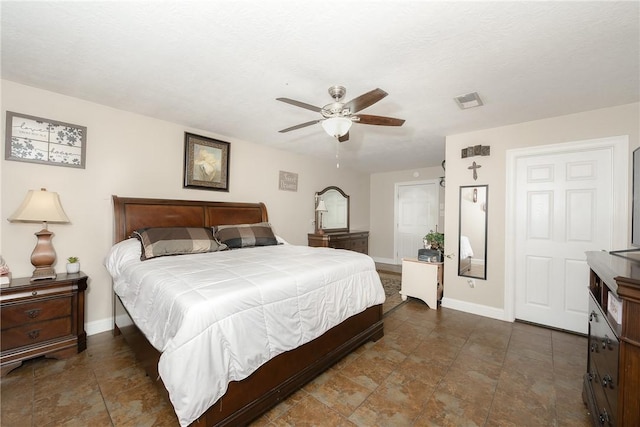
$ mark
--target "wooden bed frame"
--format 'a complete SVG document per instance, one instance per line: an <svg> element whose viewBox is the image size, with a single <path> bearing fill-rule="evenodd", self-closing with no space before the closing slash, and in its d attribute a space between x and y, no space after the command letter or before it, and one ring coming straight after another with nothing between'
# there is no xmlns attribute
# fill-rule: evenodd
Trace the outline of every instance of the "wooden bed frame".
<svg viewBox="0 0 640 427"><path fill-rule="evenodd" d="M231 382L226 393L196 421L191 426L207 426L246 425L361 345L370 340L375 341L383 337L382 305L376 305L334 327L318 338L293 350L279 355L262 366L245 380ZM202 227L226 224L254 223L268 221L267 209L263 203L239 203L137 198L123 198L113 195L115 229L114 242L118 242L127 239L135 229L146 227L186 226ZM157 367L160 355L134 324L118 297L114 294L114 316L115 322L114 335L121 333L150 377L155 379L168 398L168 394L159 377Z"/></svg>

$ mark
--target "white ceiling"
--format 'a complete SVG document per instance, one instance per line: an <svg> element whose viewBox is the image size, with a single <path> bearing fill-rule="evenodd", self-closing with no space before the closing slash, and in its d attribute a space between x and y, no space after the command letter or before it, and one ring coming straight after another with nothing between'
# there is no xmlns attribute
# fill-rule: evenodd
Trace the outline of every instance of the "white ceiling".
<svg viewBox="0 0 640 427"><path fill-rule="evenodd" d="M640 21L639 2L435 2L413 1L253 1L165 2L1 2L2 78L200 129L230 138L268 145L275 148L330 159L335 157L336 142L318 124L282 135L278 130L319 118L318 113L275 101L276 97L287 97L321 107L331 101L326 89L337 83L347 88L346 101L378 87L390 95L361 113L397 117L407 121L399 128L354 124L349 141L340 145L340 165L371 172L400 170L439 165L444 158L444 136L640 101ZM461 111L452 97L477 90L485 103L484 107ZM66 120L62 111L58 120Z"/></svg>

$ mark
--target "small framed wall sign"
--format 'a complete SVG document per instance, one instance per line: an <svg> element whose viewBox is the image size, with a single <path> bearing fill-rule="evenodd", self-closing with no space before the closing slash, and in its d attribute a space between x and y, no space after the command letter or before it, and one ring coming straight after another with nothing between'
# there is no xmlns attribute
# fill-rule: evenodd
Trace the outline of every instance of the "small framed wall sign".
<svg viewBox="0 0 640 427"><path fill-rule="evenodd" d="M85 168L86 141L87 131L86 127L38 117L7 111L6 116L6 136L5 159L10 160L79 168Z"/></svg>
<svg viewBox="0 0 640 427"><path fill-rule="evenodd" d="M283 171L279 171L279 190L297 192L298 182L298 174L290 172Z"/></svg>
<svg viewBox="0 0 640 427"><path fill-rule="evenodd" d="M193 188L220 191L229 191L229 165L230 143L196 135L189 133L185 133L184 176L184 188Z"/></svg>
<svg viewBox="0 0 640 427"><path fill-rule="evenodd" d="M490 156L490 146L476 145L461 149L461 158L464 158L476 156Z"/></svg>

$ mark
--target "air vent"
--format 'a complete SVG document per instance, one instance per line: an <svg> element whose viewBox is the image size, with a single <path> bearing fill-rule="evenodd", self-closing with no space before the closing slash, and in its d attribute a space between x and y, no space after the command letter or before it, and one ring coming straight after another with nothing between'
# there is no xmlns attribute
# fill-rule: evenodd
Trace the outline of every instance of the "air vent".
<svg viewBox="0 0 640 427"><path fill-rule="evenodd" d="M473 92L455 97L454 99L460 108L464 110L465 109L482 106L483 103L479 96L477 92Z"/></svg>

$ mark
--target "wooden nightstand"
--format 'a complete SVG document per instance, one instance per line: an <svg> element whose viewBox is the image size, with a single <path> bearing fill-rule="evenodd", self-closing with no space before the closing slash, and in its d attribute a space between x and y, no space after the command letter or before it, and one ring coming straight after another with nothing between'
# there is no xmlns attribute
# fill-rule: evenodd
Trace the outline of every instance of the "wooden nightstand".
<svg viewBox="0 0 640 427"><path fill-rule="evenodd" d="M87 277L83 272L72 274L59 273L56 279L30 282L30 278L14 278L11 283L0 288L0 325L1 329L0 344L0 377L21 365L24 360L44 355L44 356L58 359L71 356L86 349L86 333L84 329L84 292L87 287Z"/></svg>

